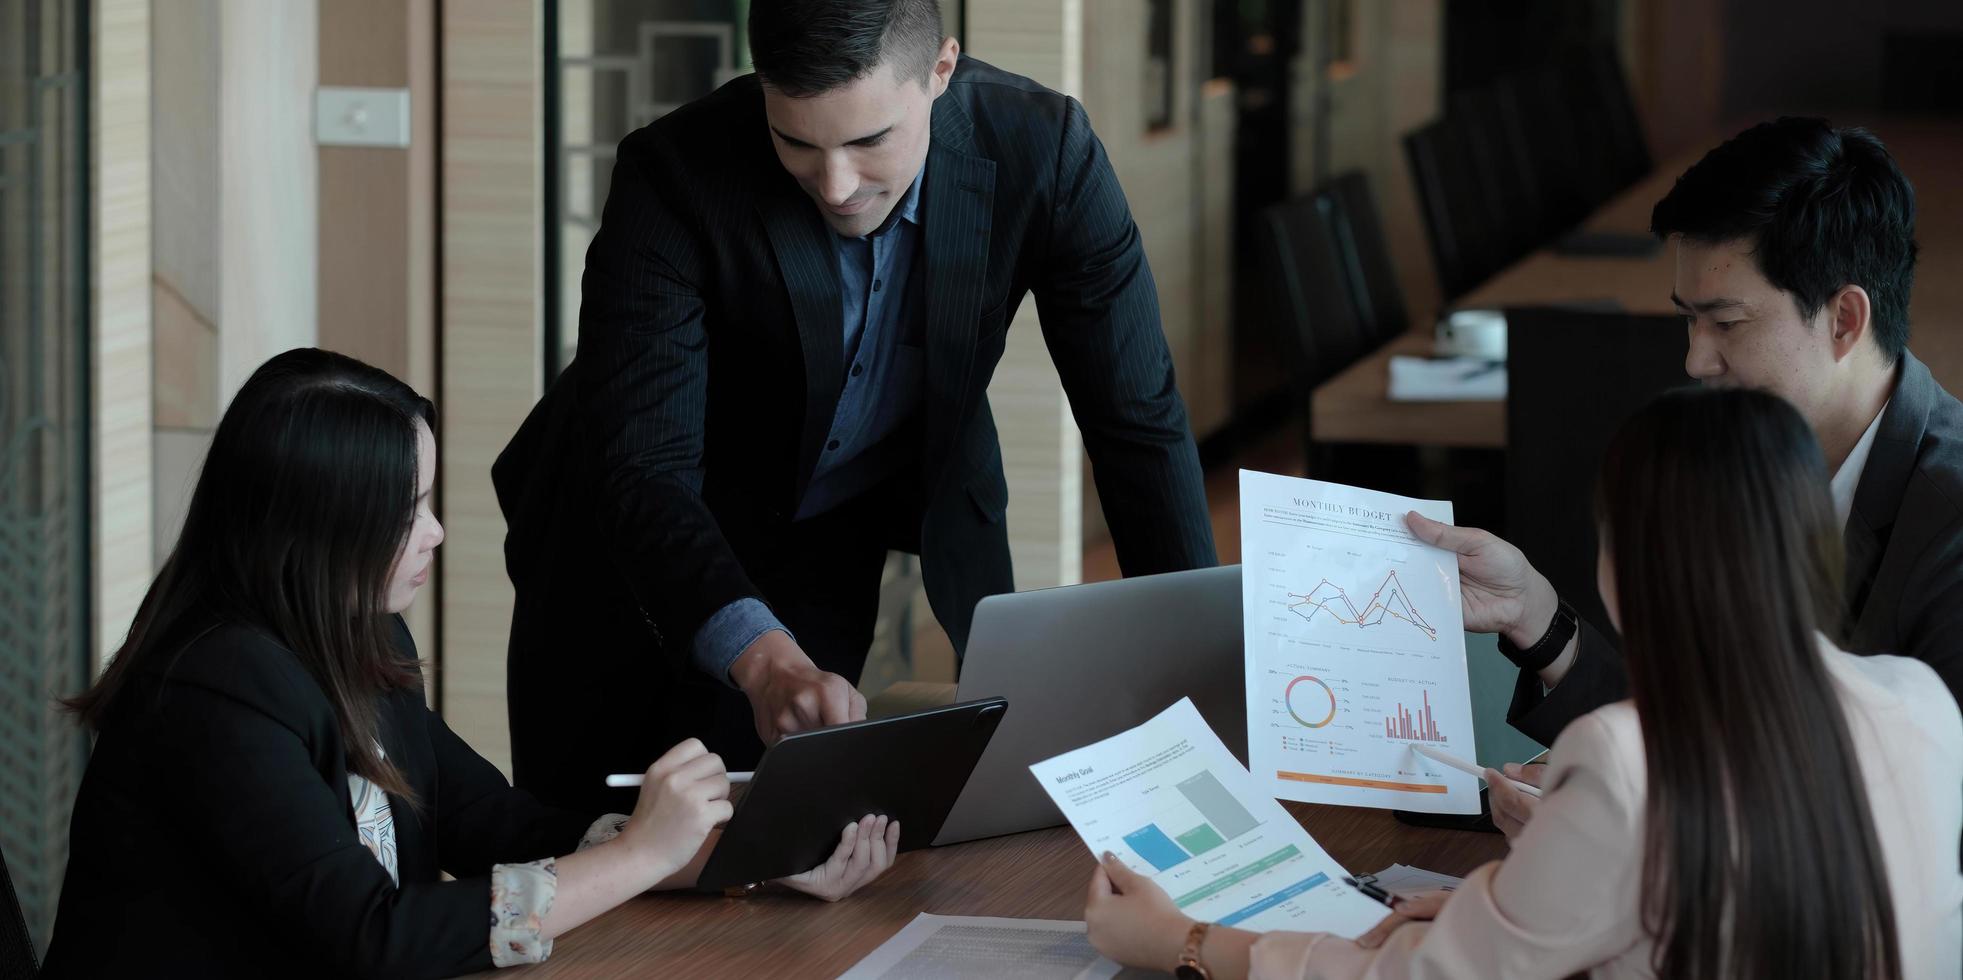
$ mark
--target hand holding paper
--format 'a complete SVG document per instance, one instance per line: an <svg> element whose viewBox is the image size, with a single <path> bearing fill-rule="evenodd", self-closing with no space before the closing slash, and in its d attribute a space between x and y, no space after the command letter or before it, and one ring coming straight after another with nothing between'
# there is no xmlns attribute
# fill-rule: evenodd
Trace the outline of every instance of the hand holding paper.
<svg viewBox="0 0 1963 980"><path fill-rule="evenodd" d="M1236 761L1186 698L1144 724L1092 745L1030 766L1094 856L1108 851L1165 891L1185 917L1256 931L1283 929L1330 932L1352 938L1378 922L1383 908L1340 881L1346 873Z"/></svg>

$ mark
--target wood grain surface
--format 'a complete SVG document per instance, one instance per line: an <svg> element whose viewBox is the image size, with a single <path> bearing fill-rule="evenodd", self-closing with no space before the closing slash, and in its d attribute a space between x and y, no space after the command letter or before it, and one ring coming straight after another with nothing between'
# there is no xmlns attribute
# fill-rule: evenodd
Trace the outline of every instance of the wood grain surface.
<svg viewBox="0 0 1963 980"><path fill-rule="evenodd" d="M1093 859L1071 830L1056 828L905 854L888 874L858 895L832 905L773 888L743 899L687 894L651 895L636 899L557 940L551 958L541 965L494 973L509 980L536 977L835 977L876 948L919 913L1081 920ZM1411 827L1398 822L1388 810L1285 804L1338 862L1351 871L1374 871L1397 862L1459 876L1504 854L1505 844L1498 834Z"/></svg>

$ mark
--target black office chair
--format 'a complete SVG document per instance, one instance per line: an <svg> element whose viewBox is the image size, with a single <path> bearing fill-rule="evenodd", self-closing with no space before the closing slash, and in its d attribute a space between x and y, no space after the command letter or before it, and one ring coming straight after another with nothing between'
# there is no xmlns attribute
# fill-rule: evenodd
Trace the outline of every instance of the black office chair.
<svg viewBox="0 0 1963 980"><path fill-rule="evenodd" d="M1619 57L1612 47L1604 46L1591 61L1594 81L1592 90L1607 121L1609 137L1617 165L1613 172L1620 182L1619 191L1641 181L1654 169L1654 160Z"/></svg>
<svg viewBox="0 0 1963 980"><path fill-rule="evenodd" d="M1588 215L1595 204L1582 182L1582 155L1578 147L1574 119L1557 73L1551 66L1507 76L1494 87L1501 125L1507 139L1521 149L1521 166L1536 195L1537 241L1544 243L1568 232Z"/></svg>
<svg viewBox="0 0 1963 980"><path fill-rule="evenodd" d="M33 980L38 974L38 964L33 946L3 853L0 853L0 892L4 892L4 908L0 908L0 980Z"/></svg>
<svg viewBox="0 0 1963 980"><path fill-rule="evenodd" d="M1268 283L1271 318L1278 329L1292 378L1305 409L1314 386L1342 370L1368 351L1362 326L1357 314L1345 266L1328 227L1327 212L1332 205L1325 195L1308 195L1270 206L1261 212L1258 225L1264 278Z"/></svg>
<svg viewBox="0 0 1963 980"><path fill-rule="evenodd" d="M1487 197L1479 182L1463 123L1449 115L1405 135L1403 142L1418 196L1443 298L1448 302L1472 290L1503 265L1494 258L1504 250L1495 240L1496 220L1489 210Z"/></svg>
<svg viewBox="0 0 1963 980"><path fill-rule="evenodd" d="M1490 88L1463 93L1453 99L1449 113L1459 127L1466 147L1466 161L1484 198L1485 211L1492 223L1487 245L1495 251L1488 257L1495 272L1539 247L1544 239L1541 196L1532 182L1528 143L1511 132L1499 90Z"/></svg>
<svg viewBox="0 0 1963 980"><path fill-rule="evenodd" d="M1360 172L1351 172L1332 178L1324 192L1335 204L1333 229L1340 252L1348 266L1351 291L1368 353L1409 329L1408 311L1367 175Z"/></svg>
<svg viewBox="0 0 1963 980"><path fill-rule="evenodd" d="M1882 108L1884 112L1903 114L1963 115L1963 32L1888 33L1883 36L1882 73Z"/></svg>
<svg viewBox="0 0 1963 980"><path fill-rule="evenodd" d="M1690 383L1684 371L1685 339L1680 318L1539 307L1507 309L1508 349L1507 443L1504 488L1507 537L1585 618L1607 630L1607 621L1595 587L1595 533L1592 504L1596 476L1608 442L1624 419L1661 392Z"/></svg>
<svg viewBox="0 0 1963 980"><path fill-rule="evenodd" d="M1609 45L1597 45L1579 49L1559 62L1560 91L1567 97L1569 113L1576 131L1581 181L1590 212L1648 174L1653 164L1616 51Z"/></svg>

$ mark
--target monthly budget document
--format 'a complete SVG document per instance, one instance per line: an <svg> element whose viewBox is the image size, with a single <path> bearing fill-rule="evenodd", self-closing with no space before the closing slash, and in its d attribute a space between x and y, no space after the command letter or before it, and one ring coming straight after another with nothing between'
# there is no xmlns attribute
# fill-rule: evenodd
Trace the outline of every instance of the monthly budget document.
<svg viewBox="0 0 1963 980"><path fill-rule="evenodd" d="M1243 470L1240 474L1244 625L1249 768L1265 790L1280 798L1308 802L1467 814L1480 812L1479 780L1414 752L1413 746L1428 744L1468 759L1476 757L1456 555L1412 537L1404 519L1408 510L1447 524L1453 521L1450 502L1419 500L1323 482Z"/></svg>
<svg viewBox="0 0 1963 980"><path fill-rule="evenodd" d="M1199 920L1256 931L1326 931L1352 939L1385 918L1386 909L1342 882L1345 872L1285 810L1239 764L1187 698L1182 699L1146 723L1086 747L1031 765L1031 770L1095 856L1109 851L1159 885L1186 915Z"/></svg>

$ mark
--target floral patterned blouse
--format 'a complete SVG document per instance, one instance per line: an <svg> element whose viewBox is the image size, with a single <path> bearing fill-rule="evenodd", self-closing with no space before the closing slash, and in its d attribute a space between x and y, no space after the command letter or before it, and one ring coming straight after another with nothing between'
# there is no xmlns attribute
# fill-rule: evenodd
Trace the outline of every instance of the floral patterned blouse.
<svg viewBox="0 0 1963 980"><path fill-rule="evenodd" d="M496 968L543 962L550 954L553 942L540 936L543 918L548 914L556 893L555 859L549 857L535 862L493 866L490 887L489 948ZM387 794L364 778L350 773L348 777L358 837L399 887L395 826ZM582 850L617 837L629 818L625 815L607 814L593 824L576 848Z"/></svg>

